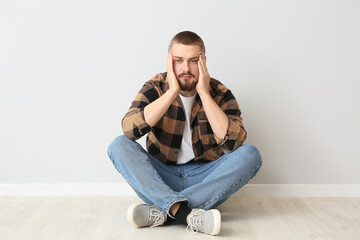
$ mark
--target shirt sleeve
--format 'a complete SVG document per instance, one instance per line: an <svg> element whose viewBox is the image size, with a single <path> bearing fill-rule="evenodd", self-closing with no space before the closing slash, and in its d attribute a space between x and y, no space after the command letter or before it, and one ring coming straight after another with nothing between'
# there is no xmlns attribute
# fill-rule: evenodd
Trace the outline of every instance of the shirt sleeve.
<svg viewBox="0 0 360 240"><path fill-rule="evenodd" d="M146 123L144 114L144 110L147 105L159 98L159 94L155 87L150 84L145 83L134 99L129 109L125 115L122 120L122 128L125 136L132 140L136 140L148 133L151 129L150 125Z"/></svg>
<svg viewBox="0 0 360 240"><path fill-rule="evenodd" d="M228 126L227 131L225 137L221 139L214 134L215 139L218 144L222 147L224 151L231 152L235 150L242 145L245 140L247 136L247 133L243 125L241 116L241 112L239 108L239 105L237 101L230 90L225 88L223 85L220 87L224 88L225 92L222 97L220 101L219 107L224 111L228 118Z"/></svg>

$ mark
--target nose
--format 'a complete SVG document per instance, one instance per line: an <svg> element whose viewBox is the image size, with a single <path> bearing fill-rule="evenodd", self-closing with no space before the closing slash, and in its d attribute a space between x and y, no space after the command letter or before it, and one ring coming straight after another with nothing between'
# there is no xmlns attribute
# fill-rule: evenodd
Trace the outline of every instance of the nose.
<svg viewBox="0 0 360 240"><path fill-rule="evenodd" d="M189 72L190 68L189 67L189 63L186 61L184 61L183 68L184 73L185 72Z"/></svg>

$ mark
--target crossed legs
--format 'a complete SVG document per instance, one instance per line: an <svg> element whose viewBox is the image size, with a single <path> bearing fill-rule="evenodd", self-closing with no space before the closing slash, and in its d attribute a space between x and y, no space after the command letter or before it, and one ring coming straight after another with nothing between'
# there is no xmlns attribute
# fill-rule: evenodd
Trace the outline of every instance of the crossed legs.
<svg viewBox="0 0 360 240"><path fill-rule="evenodd" d="M190 208L199 208L207 210L216 207L237 191L256 175L262 164L260 153L253 145L244 145L232 152L225 154L215 161L205 164L194 162L181 165L172 165L166 164L156 159L144 150L140 144L121 135L114 139L108 149L108 155L112 161L115 167L143 201L149 205L155 205L169 216L173 217L178 209L181 202L186 202Z"/></svg>

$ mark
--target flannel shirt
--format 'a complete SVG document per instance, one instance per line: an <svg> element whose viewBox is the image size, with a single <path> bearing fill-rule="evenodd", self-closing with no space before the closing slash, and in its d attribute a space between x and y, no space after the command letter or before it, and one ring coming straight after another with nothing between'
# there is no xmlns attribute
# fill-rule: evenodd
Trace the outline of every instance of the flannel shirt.
<svg viewBox="0 0 360 240"><path fill-rule="evenodd" d="M182 140L185 123L185 115L182 102L179 96L171 105L162 118L151 128L146 122L144 115L144 108L151 103L160 97L169 89L169 85L166 72L157 74L150 80L146 82L136 96L127 112L122 120L122 127L125 136L134 141L147 134L146 141L146 146L148 153L165 163L176 163ZM246 138L247 133L243 126L240 109L237 101L229 89L228 89L219 81L210 77L210 94L213 99L228 117L228 128L225 137L221 139L214 134L207 118L199 95L196 93L195 101L192 108L192 112L190 121L191 131L192 145L195 157L193 160L205 163L215 160L227 152L232 152L242 145Z"/></svg>

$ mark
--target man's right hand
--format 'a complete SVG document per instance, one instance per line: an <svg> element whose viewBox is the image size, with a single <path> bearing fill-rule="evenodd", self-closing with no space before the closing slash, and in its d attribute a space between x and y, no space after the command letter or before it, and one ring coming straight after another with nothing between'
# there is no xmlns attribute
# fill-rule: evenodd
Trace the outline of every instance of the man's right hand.
<svg viewBox="0 0 360 240"><path fill-rule="evenodd" d="M167 62L167 76L169 84L169 90L173 92L176 96L181 92L181 89L175 74L173 68L173 56L171 52L168 53Z"/></svg>
<svg viewBox="0 0 360 240"><path fill-rule="evenodd" d="M146 106L144 109L144 115L146 123L148 123L150 127L153 127L164 115L169 108L172 103L173 103L180 93L181 89L173 69L173 56L170 52L167 59L167 76L169 85L169 89L160 97Z"/></svg>

